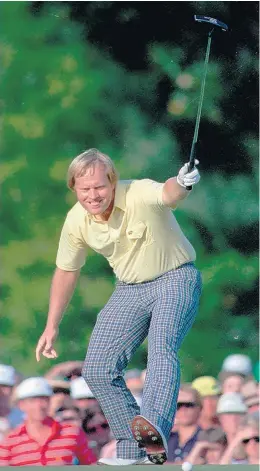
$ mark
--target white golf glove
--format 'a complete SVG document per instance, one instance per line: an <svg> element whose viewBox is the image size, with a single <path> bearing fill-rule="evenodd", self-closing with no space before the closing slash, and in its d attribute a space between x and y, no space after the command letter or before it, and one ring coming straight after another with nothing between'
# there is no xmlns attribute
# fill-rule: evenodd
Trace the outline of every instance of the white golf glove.
<svg viewBox="0 0 260 471"><path fill-rule="evenodd" d="M199 160L195 160L195 166L192 170L190 173L188 170L189 163L185 163L185 164L180 170L178 174L177 179L178 184L185 188L188 187L192 186L198 183L200 179L200 175L198 169L195 167L199 164Z"/></svg>

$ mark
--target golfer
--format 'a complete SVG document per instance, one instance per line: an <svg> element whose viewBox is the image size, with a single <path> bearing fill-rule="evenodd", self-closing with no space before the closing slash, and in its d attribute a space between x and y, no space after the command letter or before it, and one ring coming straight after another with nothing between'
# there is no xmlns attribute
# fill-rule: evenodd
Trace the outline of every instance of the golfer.
<svg viewBox="0 0 260 471"><path fill-rule="evenodd" d="M164 184L148 179L120 181L113 162L108 156L95 149L91 149L77 156L70 165L68 171L68 187L75 192L78 201L67 214L61 233L56 262L57 267L52 280L48 317L45 329L37 344L36 357L39 362L41 354L48 358L57 358L54 343L63 314L73 294L81 269L85 263L88 247L104 256L108 261L116 276L116 285L113 294L99 314L90 340L82 374L90 389L101 405L117 443L117 459L99 459L99 464L116 465L143 464L151 462L162 465L167 458L167 444L175 413L180 381L180 371L178 351L196 316L201 292L201 275L194 265L196 255L194 249L181 230L172 211L191 192L185 189L199 182L200 176L196 167L190 172L186 163L180 170L177 177L171 177ZM133 396L126 387L123 375L129 359L148 336L148 358L146 379L143 394L141 412Z"/></svg>

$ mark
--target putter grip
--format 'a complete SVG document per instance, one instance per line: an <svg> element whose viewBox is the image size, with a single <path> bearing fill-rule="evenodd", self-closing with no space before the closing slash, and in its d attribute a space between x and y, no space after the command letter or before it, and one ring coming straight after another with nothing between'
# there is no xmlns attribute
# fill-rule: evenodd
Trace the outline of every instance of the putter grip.
<svg viewBox="0 0 260 471"><path fill-rule="evenodd" d="M196 144L193 144L192 147L190 155L189 163L188 168L188 172L191 172L195 165L195 156ZM192 191L192 186L186 186L186 190L190 191L191 189Z"/></svg>

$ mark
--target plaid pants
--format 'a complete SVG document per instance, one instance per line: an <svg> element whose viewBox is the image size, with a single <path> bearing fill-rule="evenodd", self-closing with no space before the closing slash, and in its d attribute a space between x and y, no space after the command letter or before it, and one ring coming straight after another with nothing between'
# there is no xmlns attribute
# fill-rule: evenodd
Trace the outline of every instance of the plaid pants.
<svg viewBox="0 0 260 471"><path fill-rule="evenodd" d="M88 385L100 404L117 441L117 458L139 459L144 456L145 452L139 448L132 436L130 425L132 420L140 411L133 396L127 388L123 376L123 371L134 353L148 335L148 357L146 378L142 400L141 414L154 424L159 426L168 440L175 414L180 382L180 367L177 354L183 340L193 323L197 312L201 290L201 275L192 263L187 263L179 268L168 272L153 280L138 284L128 284L118 281L114 292L108 302L99 314L90 341L82 373Z"/></svg>

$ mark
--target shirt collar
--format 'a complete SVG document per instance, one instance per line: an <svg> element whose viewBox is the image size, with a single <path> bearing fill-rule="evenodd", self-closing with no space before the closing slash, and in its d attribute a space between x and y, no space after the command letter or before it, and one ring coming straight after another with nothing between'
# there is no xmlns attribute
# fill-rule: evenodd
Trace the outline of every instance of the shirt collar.
<svg viewBox="0 0 260 471"><path fill-rule="evenodd" d="M26 427L24 422L22 425L21 423L20 427L19 425L17 431L17 435L23 435L21 434L26 433Z"/></svg>
<svg viewBox="0 0 260 471"><path fill-rule="evenodd" d="M197 426L197 428L194 432L194 433L187 441L183 446L184 447L181 447L178 445L178 447L184 449L187 445L189 443L192 441L197 439L197 436L201 430L201 427L199 426ZM177 439L178 444L179 444L179 433L176 431L177 432L173 432L173 434Z"/></svg>
<svg viewBox="0 0 260 471"><path fill-rule="evenodd" d="M118 181L116 186L115 193L115 199L114 206L117 207L122 210L125 211L126 205L126 186L123 181Z"/></svg>
<svg viewBox="0 0 260 471"><path fill-rule="evenodd" d="M59 422L50 417L48 417L43 421L51 427L51 437L54 437L58 433L61 428L61 426ZM26 426L26 420L18 429L17 434L20 435L24 434L25 432L28 436L28 434Z"/></svg>

